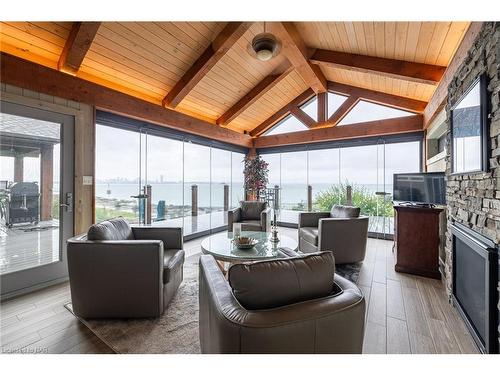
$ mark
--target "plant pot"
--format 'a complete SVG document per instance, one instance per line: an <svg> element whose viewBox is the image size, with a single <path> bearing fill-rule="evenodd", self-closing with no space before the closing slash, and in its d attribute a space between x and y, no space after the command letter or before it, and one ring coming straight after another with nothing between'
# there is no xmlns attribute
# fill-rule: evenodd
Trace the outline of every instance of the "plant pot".
<svg viewBox="0 0 500 375"><path fill-rule="evenodd" d="M257 194L254 192L247 192L247 200L250 201L257 201Z"/></svg>

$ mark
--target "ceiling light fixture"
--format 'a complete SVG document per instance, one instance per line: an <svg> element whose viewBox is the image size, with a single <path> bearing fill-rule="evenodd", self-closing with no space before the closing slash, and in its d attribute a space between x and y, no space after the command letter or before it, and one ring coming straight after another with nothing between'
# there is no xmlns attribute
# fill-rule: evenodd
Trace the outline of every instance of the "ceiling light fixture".
<svg viewBox="0 0 500 375"><path fill-rule="evenodd" d="M256 54L257 58L261 61L268 61L273 57L277 47L277 42L275 38L272 34L268 33L261 33L254 38L252 42L252 47Z"/></svg>
<svg viewBox="0 0 500 375"><path fill-rule="evenodd" d="M280 44L274 35L266 32L266 26L264 21L264 32L257 35L253 38L251 45L251 52L258 60L263 61L267 61L276 56L279 51Z"/></svg>

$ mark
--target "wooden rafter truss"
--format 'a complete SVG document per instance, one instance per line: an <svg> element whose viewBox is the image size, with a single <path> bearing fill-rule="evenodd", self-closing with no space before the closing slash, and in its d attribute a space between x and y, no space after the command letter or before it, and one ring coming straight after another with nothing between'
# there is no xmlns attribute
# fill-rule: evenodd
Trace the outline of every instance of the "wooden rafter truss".
<svg viewBox="0 0 500 375"><path fill-rule="evenodd" d="M318 102L318 112L316 121L303 111L301 107L314 97L314 92L310 89L307 90L260 124L249 133L253 137L260 136L290 114L294 116L308 128L313 129L336 126L355 106L361 100L362 100L417 114L423 113L427 103L425 102L366 89L327 81L328 91L334 93L347 97L335 112L328 117L328 94L318 94L317 98Z"/></svg>
<svg viewBox="0 0 500 375"><path fill-rule="evenodd" d="M247 92L215 121L218 128L229 125L255 103L294 72L299 75L309 88L281 108L249 132L251 137L259 137L291 113L310 130L318 130L333 128L362 100L408 111L419 115L423 114L425 124L429 123L438 106L442 104L445 91L443 83L448 82L453 72L446 67L364 55L320 49L310 49L305 43L293 22L272 22L267 24L270 31L276 35L282 44L281 52L286 58L285 63L275 69ZM165 96L162 103L166 112L165 116L172 121L178 121L178 117L172 112L217 63L221 60L252 26L252 22L229 22L184 74L173 86ZM356 72L367 73L414 83L437 86L436 92L430 103L404 97L328 81L322 70L333 67ZM62 51L56 68L62 72L76 76L100 26L101 22L75 22ZM347 98L334 113L328 116L328 91L342 95ZM317 121L300 108L314 97L317 97L318 106ZM482 23L474 23L465 39L464 47L457 52L459 59L480 27ZM184 114L181 121L200 123L204 122ZM412 127L420 120L422 116L413 118ZM227 131L232 133L230 129L223 129Z"/></svg>

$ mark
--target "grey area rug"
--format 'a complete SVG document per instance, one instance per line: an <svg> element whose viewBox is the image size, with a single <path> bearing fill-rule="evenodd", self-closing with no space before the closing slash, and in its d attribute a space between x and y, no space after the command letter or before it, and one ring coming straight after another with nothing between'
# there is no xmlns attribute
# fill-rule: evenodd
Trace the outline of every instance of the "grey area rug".
<svg viewBox="0 0 500 375"><path fill-rule="evenodd" d="M130 354L193 354L200 353L198 326L198 268L199 254L187 258L184 265L184 279L175 296L162 316L155 319L94 319L88 320L79 318L89 329L113 350L117 353ZM354 282L358 279L361 263L341 265L336 266L336 273ZM71 303L65 306L72 312Z"/></svg>

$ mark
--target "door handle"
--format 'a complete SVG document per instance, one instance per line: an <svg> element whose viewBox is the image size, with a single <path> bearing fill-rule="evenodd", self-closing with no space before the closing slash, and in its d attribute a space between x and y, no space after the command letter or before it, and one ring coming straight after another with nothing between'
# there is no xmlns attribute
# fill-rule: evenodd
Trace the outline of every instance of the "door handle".
<svg viewBox="0 0 500 375"><path fill-rule="evenodd" d="M69 193L66 193L66 203L61 203L60 206L66 208L66 212L70 212L69 213L73 211L73 195L71 192L67 192Z"/></svg>

